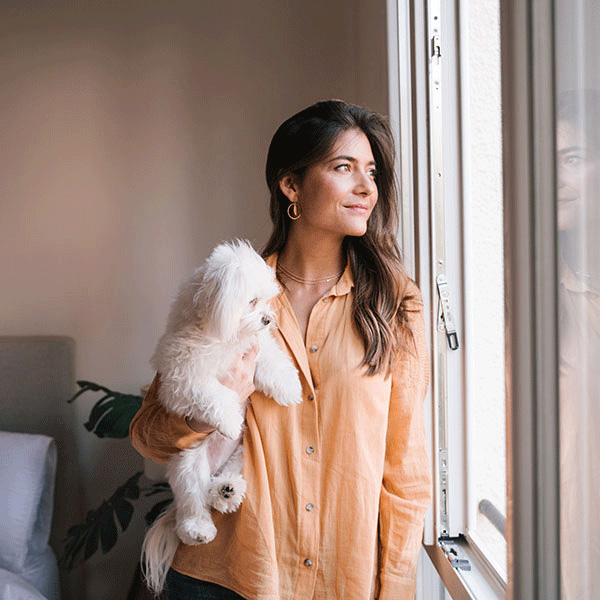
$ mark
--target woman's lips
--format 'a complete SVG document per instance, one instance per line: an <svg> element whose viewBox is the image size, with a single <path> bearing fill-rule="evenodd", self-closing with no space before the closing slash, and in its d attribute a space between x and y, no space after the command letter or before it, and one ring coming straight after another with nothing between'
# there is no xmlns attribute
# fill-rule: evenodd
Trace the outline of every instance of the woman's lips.
<svg viewBox="0 0 600 600"><path fill-rule="evenodd" d="M354 212L357 212L362 214L368 212L369 208L369 206L364 204L352 204L354 205L350 205L344 206L348 209Z"/></svg>

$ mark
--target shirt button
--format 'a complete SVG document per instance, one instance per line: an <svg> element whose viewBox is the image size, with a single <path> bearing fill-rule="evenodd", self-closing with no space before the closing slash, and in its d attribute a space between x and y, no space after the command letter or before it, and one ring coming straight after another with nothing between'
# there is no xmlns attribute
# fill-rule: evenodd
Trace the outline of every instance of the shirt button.
<svg viewBox="0 0 600 600"><path fill-rule="evenodd" d="M310 512L311 511L312 511L314 507L312 503L308 503L305 508L306 508L306 510Z"/></svg>
<svg viewBox="0 0 600 600"><path fill-rule="evenodd" d="M309 349L309 350L311 353L315 353L318 349L319 348L315 345L311 345Z"/></svg>
<svg viewBox="0 0 600 600"><path fill-rule="evenodd" d="M313 564L311 559L307 558L304 561L304 565L308 567L311 567L312 565Z"/></svg>
<svg viewBox="0 0 600 600"><path fill-rule="evenodd" d="M314 396L313 394L309 394L308 398L306 398L310 401L313 401L314 400Z"/></svg>
<svg viewBox="0 0 600 600"><path fill-rule="evenodd" d="M315 450L313 446L307 446L306 448L306 452L307 454L311 454L314 453Z"/></svg>

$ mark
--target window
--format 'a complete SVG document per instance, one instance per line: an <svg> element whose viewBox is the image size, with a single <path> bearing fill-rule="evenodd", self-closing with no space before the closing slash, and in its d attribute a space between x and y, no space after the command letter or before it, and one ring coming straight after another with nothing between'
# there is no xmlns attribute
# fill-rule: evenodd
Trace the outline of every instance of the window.
<svg viewBox="0 0 600 600"><path fill-rule="evenodd" d="M447 590L432 591L431 582L418 598L524 598L528 600L589 599L600 586L597 564L600 557L600 415L598 363L600 356L600 206L596 199L600 192L600 3L584 0L429 0L423 3L389 0L390 104L400 148L403 210L403 245L408 267L420 286L428 309L433 372L426 415L430 426L435 487L435 504L426 522L424 571L433 563Z"/></svg>
<svg viewBox="0 0 600 600"><path fill-rule="evenodd" d="M505 584L507 580L506 509L507 502L506 446L505 335L503 201L502 170L501 91L499 0L470 0L460 3L460 52L461 80L463 252L464 268L464 342L466 381L467 458L468 470L467 507L468 513L465 533L482 552Z"/></svg>
<svg viewBox="0 0 600 600"><path fill-rule="evenodd" d="M425 3L395 2L389 12L396 20L396 50L398 54L397 81L391 77L391 106L400 105L395 118L400 146L402 183L404 253L420 286L429 311L433 370L427 417L430 423L435 486L434 507L426 524L425 540L429 556L440 570L449 565L457 565L444 581L454 595L468 589L486 598L503 597L507 579L506 510L506 436L504 340L502 138L500 112L500 50L499 7L498 0L450 2L431 0ZM414 227L407 238L407 221ZM399 67L409 61L413 69Z"/></svg>
<svg viewBox="0 0 600 600"><path fill-rule="evenodd" d="M559 358L560 494L560 552L562 597L566 599L589 600L598 596L600 577L598 566L600 555L600 468L600 373L598 369L600 354L600 227L600 80L600 47L597 34L600 23L599 3L579 0L559 0L556 5L556 134L557 166L556 194L558 262L557 277L559 308Z"/></svg>

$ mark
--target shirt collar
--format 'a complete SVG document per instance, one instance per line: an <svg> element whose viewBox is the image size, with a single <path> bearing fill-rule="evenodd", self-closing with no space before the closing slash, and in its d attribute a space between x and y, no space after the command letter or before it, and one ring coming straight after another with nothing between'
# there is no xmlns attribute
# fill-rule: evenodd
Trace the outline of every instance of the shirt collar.
<svg viewBox="0 0 600 600"><path fill-rule="evenodd" d="M352 271L349 260L347 262L345 268L340 278L334 286L327 292L326 296L341 296L349 293L354 286L355 285ZM278 253L273 253L265 259L266 262L275 272L278 258ZM277 282L281 291L282 291L281 283Z"/></svg>
<svg viewBox="0 0 600 600"><path fill-rule="evenodd" d="M568 264L564 260L560 262L560 281L566 290L577 293L587 294L588 293L598 295L598 292L589 286L584 277L578 277Z"/></svg>

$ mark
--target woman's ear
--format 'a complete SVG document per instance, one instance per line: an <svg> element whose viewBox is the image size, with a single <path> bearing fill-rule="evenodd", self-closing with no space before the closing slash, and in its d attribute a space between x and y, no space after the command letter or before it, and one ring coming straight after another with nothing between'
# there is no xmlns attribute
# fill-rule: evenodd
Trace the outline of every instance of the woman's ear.
<svg viewBox="0 0 600 600"><path fill-rule="evenodd" d="M283 194L292 202L297 200L298 192L298 188L297 183L293 175L289 174L281 178L279 182L279 186Z"/></svg>

